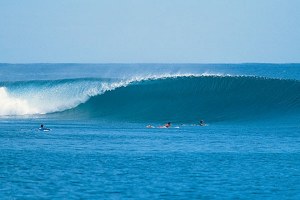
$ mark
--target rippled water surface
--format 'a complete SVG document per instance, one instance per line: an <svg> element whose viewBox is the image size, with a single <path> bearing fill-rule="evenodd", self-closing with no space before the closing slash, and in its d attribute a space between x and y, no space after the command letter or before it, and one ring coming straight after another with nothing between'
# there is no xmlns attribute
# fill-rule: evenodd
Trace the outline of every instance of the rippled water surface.
<svg viewBox="0 0 300 200"><path fill-rule="evenodd" d="M53 130L46 133L37 130L40 120L10 120L2 121L0 125L0 198L5 199L77 198L86 199L139 199L143 198L156 199L189 199L193 198L214 199L232 198L253 199L261 198L276 199L299 199L300 162L300 146L299 127L293 126L274 127L262 126L232 126L216 124L204 127L184 125L179 128L165 129L146 129L144 124L123 124L119 127L105 124L62 121L51 121L46 125Z"/></svg>

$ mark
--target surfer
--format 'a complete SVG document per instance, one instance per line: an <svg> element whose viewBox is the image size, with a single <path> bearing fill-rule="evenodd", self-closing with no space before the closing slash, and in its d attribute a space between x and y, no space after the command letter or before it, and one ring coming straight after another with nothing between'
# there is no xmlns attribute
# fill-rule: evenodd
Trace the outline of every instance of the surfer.
<svg viewBox="0 0 300 200"><path fill-rule="evenodd" d="M167 123L162 127L168 128L171 127L171 122L169 122Z"/></svg>
<svg viewBox="0 0 300 200"><path fill-rule="evenodd" d="M160 128L167 128L171 127L171 122L166 123L165 125L157 127Z"/></svg>
<svg viewBox="0 0 300 200"><path fill-rule="evenodd" d="M204 120L200 120L199 125L201 126L205 126L205 124Z"/></svg>
<svg viewBox="0 0 300 200"><path fill-rule="evenodd" d="M171 127L171 122L167 122L169 123L165 124L166 129L167 128Z"/></svg>
<svg viewBox="0 0 300 200"><path fill-rule="evenodd" d="M42 131L50 131L52 129L46 128L45 128L43 124L41 124L39 130Z"/></svg>

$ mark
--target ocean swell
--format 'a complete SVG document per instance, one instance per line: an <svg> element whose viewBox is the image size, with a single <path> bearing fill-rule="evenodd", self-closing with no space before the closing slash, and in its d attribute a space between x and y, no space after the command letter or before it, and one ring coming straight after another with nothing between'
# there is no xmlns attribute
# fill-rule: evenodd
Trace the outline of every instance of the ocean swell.
<svg viewBox="0 0 300 200"><path fill-rule="evenodd" d="M202 74L203 75L182 74L180 75L165 75L159 76L137 77L127 80L89 79L79 79L17 82L1 83L0 88L0 116L41 115L49 117L76 119L94 119L119 120L133 122L154 122L169 121L181 123L197 122L200 118L211 122L222 121L267 119L271 117L277 117L297 114L300 109L300 82L295 80L285 80L243 76L229 76Z"/></svg>

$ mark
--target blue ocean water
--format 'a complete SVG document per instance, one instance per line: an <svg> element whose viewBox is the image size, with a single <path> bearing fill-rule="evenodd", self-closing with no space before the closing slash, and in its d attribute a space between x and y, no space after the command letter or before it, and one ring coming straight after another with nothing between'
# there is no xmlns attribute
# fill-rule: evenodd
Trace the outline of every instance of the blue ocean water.
<svg viewBox="0 0 300 200"><path fill-rule="evenodd" d="M0 199L192 199L300 199L300 123L300 64L135 64L0 64ZM146 128L147 124L158 127L169 121L173 123L170 128ZM41 123L50 128L49 132L38 131ZM197 126L201 119L207 122L206 126Z"/></svg>

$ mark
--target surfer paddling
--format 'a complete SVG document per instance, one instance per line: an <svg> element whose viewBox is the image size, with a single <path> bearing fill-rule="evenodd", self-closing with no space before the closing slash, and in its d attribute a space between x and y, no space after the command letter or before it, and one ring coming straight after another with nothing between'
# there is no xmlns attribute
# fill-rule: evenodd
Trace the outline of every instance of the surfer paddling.
<svg viewBox="0 0 300 200"><path fill-rule="evenodd" d="M41 124L39 130L42 131L50 131L52 129L46 128L45 128L43 124Z"/></svg>
<svg viewBox="0 0 300 200"><path fill-rule="evenodd" d="M167 128L171 127L171 122L169 122L163 126L165 126Z"/></svg>
<svg viewBox="0 0 300 200"><path fill-rule="evenodd" d="M171 126L171 122L166 123L164 126L160 126L159 128L170 128Z"/></svg>
<svg viewBox="0 0 300 200"><path fill-rule="evenodd" d="M171 122L170 122L166 123L166 124L162 126L158 126L157 128L170 128L171 126ZM155 127L151 125L147 125L146 128L155 128Z"/></svg>

